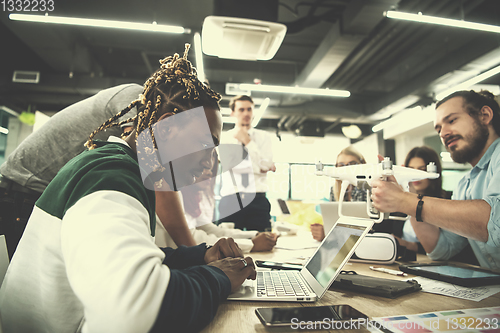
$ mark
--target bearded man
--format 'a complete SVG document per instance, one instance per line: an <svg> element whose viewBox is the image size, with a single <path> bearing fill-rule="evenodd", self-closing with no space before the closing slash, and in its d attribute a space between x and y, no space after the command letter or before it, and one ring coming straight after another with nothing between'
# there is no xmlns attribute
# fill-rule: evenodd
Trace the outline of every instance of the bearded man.
<svg viewBox="0 0 500 333"><path fill-rule="evenodd" d="M481 266L490 269L500 269L500 109L491 92L458 91L438 102L436 108L435 128L446 148L450 153L453 160L458 163L470 163L472 168L459 182L451 200L427 197L402 191L393 178L388 181L373 181L372 196L374 206L382 212L403 212L412 216L411 222L417 236L430 258L434 260L447 260L460 251L469 242Z"/></svg>

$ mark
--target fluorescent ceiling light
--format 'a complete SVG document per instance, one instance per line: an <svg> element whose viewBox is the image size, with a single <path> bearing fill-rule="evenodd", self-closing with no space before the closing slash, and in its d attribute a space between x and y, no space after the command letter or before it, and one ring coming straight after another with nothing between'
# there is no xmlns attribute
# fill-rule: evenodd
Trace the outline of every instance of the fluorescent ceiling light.
<svg viewBox="0 0 500 333"><path fill-rule="evenodd" d="M0 110L3 111L4 111L12 115L13 116L17 117L21 114L5 106L0 106Z"/></svg>
<svg viewBox="0 0 500 333"><path fill-rule="evenodd" d="M107 20L66 17L43 15L11 14L9 16L10 20L32 22L48 23L95 27L112 28L153 32L173 33L182 34L191 32L191 30L179 26L163 25L157 24L154 22L150 24L146 23Z"/></svg>
<svg viewBox="0 0 500 333"><path fill-rule="evenodd" d="M419 101L420 97L415 95L409 95L400 99L381 109L370 116L368 118L372 120L381 120L389 117L394 114L399 112L405 109L409 106Z"/></svg>
<svg viewBox="0 0 500 333"><path fill-rule="evenodd" d="M259 109L254 111L255 114L251 124L252 127L256 127L270 103L270 98L265 98Z"/></svg>
<svg viewBox="0 0 500 333"><path fill-rule="evenodd" d="M235 117L227 116L222 116L223 123L231 123L235 124L236 123L236 119Z"/></svg>
<svg viewBox="0 0 500 333"><path fill-rule="evenodd" d="M203 58L201 42L201 37L200 35L197 31L194 35L194 45L195 51L196 67L198 78L201 82L205 82L206 78L204 70Z"/></svg>
<svg viewBox="0 0 500 333"><path fill-rule="evenodd" d="M381 122L376 125L375 124L372 128L372 132L377 132L383 129L390 124L389 119Z"/></svg>
<svg viewBox="0 0 500 333"><path fill-rule="evenodd" d="M0 133L2 134L6 134L6 136L9 132L10 131L6 128L0 126Z"/></svg>
<svg viewBox="0 0 500 333"><path fill-rule="evenodd" d="M377 132L390 126L400 126L399 122L405 122L405 119L411 122L413 118L417 117L421 118L425 115L421 112L424 110L422 106L419 105L412 108L403 110L396 115L388 119L383 121L376 125L372 127L372 132Z"/></svg>
<svg viewBox="0 0 500 333"><path fill-rule="evenodd" d="M500 33L500 26L497 26L485 24L470 22L460 20L443 18L430 16L427 15L407 13L395 11L388 11L384 13L386 17L391 18L404 20L416 22L433 24L452 27L468 29L483 31L488 32Z"/></svg>
<svg viewBox="0 0 500 333"><path fill-rule="evenodd" d="M267 85L245 84L239 84L239 89L244 90L264 92L269 92L290 94L311 95L317 96L340 97L350 97L350 92L345 90L325 89L312 88L296 87L283 86Z"/></svg>
<svg viewBox="0 0 500 333"><path fill-rule="evenodd" d="M451 154L448 152L441 152L440 155L443 162L454 162L452 158L451 159Z"/></svg>
<svg viewBox="0 0 500 333"><path fill-rule="evenodd" d="M469 89L472 86L491 77L500 73L500 66L498 66L485 72L470 79L452 87L447 89L443 90L436 94L436 100L440 100L444 98L450 94L456 91Z"/></svg>
<svg viewBox="0 0 500 333"><path fill-rule="evenodd" d="M355 139L359 138L362 134L362 132L358 126L353 124L354 125L347 126L343 126L341 130L342 130L342 132L346 137L351 139Z"/></svg>

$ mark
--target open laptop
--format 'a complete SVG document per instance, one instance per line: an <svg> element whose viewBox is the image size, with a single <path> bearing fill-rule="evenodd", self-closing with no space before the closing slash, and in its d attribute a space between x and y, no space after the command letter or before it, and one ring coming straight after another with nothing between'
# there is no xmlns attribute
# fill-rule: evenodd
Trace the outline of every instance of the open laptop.
<svg viewBox="0 0 500 333"><path fill-rule="evenodd" d="M283 215L290 215L291 213L287 204L283 199L277 199L278 205L279 203L280 210L281 210Z"/></svg>
<svg viewBox="0 0 500 333"><path fill-rule="evenodd" d="M257 280L246 280L238 291L229 295L228 300L273 301L308 302L313 302L322 297L339 274L356 249L360 242L372 227L373 220L345 216L340 218L311 257L302 270L298 271L257 271ZM268 289L267 286L279 280L284 281L280 286Z"/></svg>
<svg viewBox="0 0 500 333"><path fill-rule="evenodd" d="M323 225L325 234L328 233L339 218L338 208L339 206L339 202L325 202L320 204L321 213L323 220ZM367 212L367 206L366 202L343 202L342 209L343 215L347 216L370 219L370 218Z"/></svg>

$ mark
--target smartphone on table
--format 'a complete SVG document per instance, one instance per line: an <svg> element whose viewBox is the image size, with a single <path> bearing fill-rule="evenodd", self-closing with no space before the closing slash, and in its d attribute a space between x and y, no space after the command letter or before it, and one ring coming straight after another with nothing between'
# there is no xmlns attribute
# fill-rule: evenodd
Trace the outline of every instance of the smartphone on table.
<svg viewBox="0 0 500 333"><path fill-rule="evenodd" d="M264 325L268 327L290 327L293 329L336 329L340 328L345 329L358 329L360 325L366 324L368 320L367 316L359 311L348 305L333 305L329 306L314 306L292 307L268 308L258 308L254 311Z"/></svg>

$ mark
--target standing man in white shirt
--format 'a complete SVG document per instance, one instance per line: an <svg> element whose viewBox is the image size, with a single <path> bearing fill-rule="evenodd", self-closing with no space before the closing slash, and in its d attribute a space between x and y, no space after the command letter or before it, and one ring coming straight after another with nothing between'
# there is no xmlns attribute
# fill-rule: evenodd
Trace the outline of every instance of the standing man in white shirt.
<svg viewBox="0 0 500 333"><path fill-rule="evenodd" d="M251 127L253 116L254 104L251 96L241 95L232 98L229 105L232 111L230 115L236 118L235 127L222 135L221 144L243 145L241 152L243 161L228 171L222 173L221 200L219 206L219 222L234 222L236 228L242 229L264 231L271 228L270 219L270 204L266 196L267 188L267 172L276 170L273 160L271 136L267 132ZM221 156L222 164L224 161L223 156Z"/></svg>

